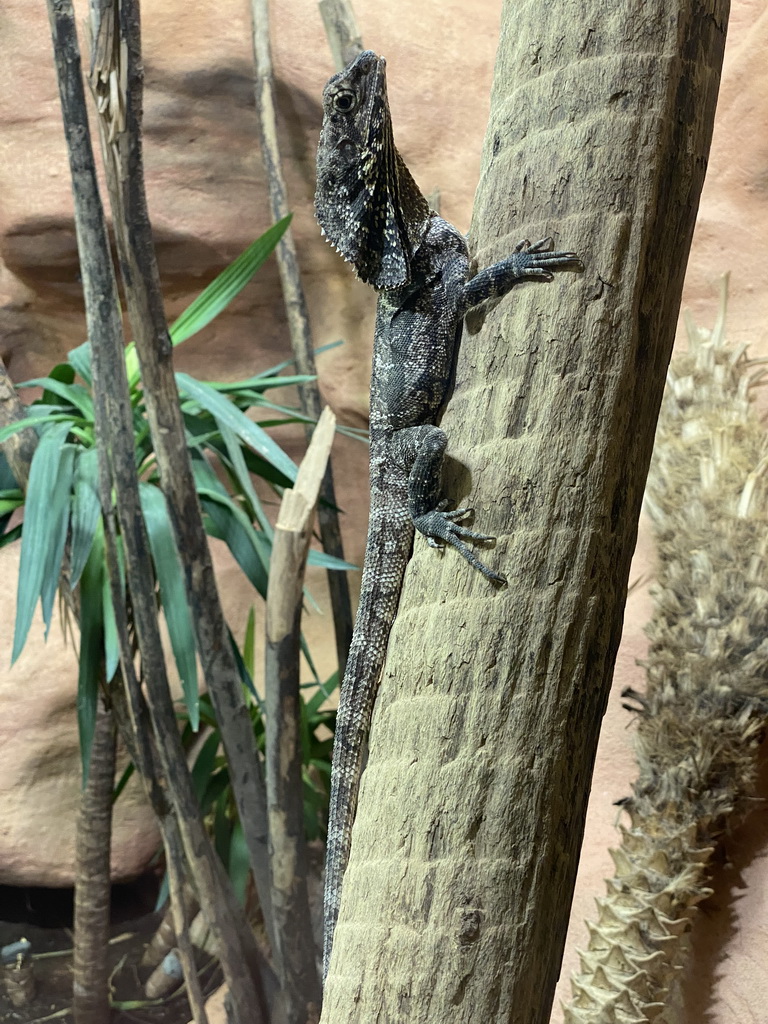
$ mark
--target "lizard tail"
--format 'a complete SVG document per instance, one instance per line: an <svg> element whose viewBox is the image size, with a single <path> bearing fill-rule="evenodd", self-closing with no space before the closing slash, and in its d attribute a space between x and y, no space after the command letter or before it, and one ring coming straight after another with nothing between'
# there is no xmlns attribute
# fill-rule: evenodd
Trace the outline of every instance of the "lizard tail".
<svg viewBox="0 0 768 1024"><path fill-rule="evenodd" d="M342 882L348 861L364 752L377 688L386 655L389 636L396 613L405 570L410 556L414 531L405 495L396 494L390 484L386 494L379 492L371 495L371 511L363 570L361 592L350 651L340 695L333 750L324 894L323 941L323 981L327 975L335 927L339 912Z"/></svg>

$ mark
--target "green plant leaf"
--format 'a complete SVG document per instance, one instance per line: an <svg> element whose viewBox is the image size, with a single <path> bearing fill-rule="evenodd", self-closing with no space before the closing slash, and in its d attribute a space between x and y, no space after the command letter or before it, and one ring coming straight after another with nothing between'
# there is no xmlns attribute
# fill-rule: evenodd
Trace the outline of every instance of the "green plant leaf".
<svg viewBox="0 0 768 1024"><path fill-rule="evenodd" d="M169 878L167 870L164 873L154 909L156 913L165 905L169 898Z"/></svg>
<svg viewBox="0 0 768 1024"><path fill-rule="evenodd" d="M30 379L16 386L20 388L39 386L44 388L43 401L51 404L51 396L54 395L70 404L75 409L79 411L86 420L93 421L94 413L92 397L87 389L81 385L68 383L57 379L52 376Z"/></svg>
<svg viewBox="0 0 768 1024"><path fill-rule="evenodd" d="M67 353L68 359L78 376L88 385L92 385L91 360L91 344L87 341Z"/></svg>
<svg viewBox="0 0 768 1024"><path fill-rule="evenodd" d="M330 555L318 549L310 548L308 556L308 565L318 566L326 569L342 571L352 570L356 570L360 567L346 561Z"/></svg>
<svg viewBox="0 0 768 1024"><path fill-rule="evenodd" d="M98 492L98 451L94 449L79 450L74 475L72 501L70 555L70 585L74 588L77 584L88 557L101 516L101 510Z"/></svg>
<svg viewBox="0 0 768 1024"><path fill-rule="evenodd" d="M77 714L82 767L83 787L85 787L88 776L97 709L99 679L104 667L103 653L104 645L103 622L103 579L105 570L104 529L100 526L95 536L88 559L81 575L79 586L80 610L80 642L77 701Z"/></svg>
<svg viewBox="0 0 768 1024"><path fill-rule="evenodd" d="M221 435L226 447L230 463L241 492L249 501L256 520L267 537L271 538L273 531L253 486L241 446L232 430L224 424L220 424Z"/></svg>
<svg viewBox="0 0 768 1024"><path fill-rule="evenodd" d="M202 745L199 750L191 770L192 781L201 810L204 816L210 807L212 800L205 805L204 800L209 783L214 770L218 750L221 742L218 730L213 730Z"/></svg>
<svg viewBox="0 0 768 1024"><path fill-rule="evenodd" d="M260 715L263 714L263 703L256 690L253 681L252 674L247 667L244 661L239 648L234 637L228 628L228 633L235 661L241 681L251 695Z"/></svg>
<svg viewBox="0 0 768 1024"><path fill-rule="evenodd" d="M295 481L297 470L296 465L264 430L252 421L229 400L209 386L184 373L175 373L176 381L181 392L191 398L201 407L213 415L220 427L227 426L245 443L283 473L291 482Z"/></svg>
<svg viewBox="0 0 768 1024"><path fill-rule="evenodd" d="M132 775L134 774L135 768L134 762L129 762L123 772L117 784L114 788L112 796L112 803L113 806L125 788Z"/></svg>
<svg viewBox="0 0 768 1024"><path fill-rule="evenodd" d="M71 509L71 494L77 447L66 443L62 449L53 490L47 510L47 528L49 535L49 545L44 569L40 596L46 639L50 628L54 600L59 584L61 569L68 532Z"/></svg>
<svg viewBox="0 0 768 1024"><path fill-rule="evenodd" d="M20 524L15 527L2 533L0 536L0 549L12 543L21 538L22 532L22 525Z"/></svg>
<svg viewBox="0 0 768 1024"><path fill-rule="evenodd" d="M221 767L217 768L209 778L205 792L202 799L202 807L205 815L209 814L211 809L219 798L229 789L230 781L228 768L224 759L220 757L216 761L221 763ZM227 797L231 796L231 790Z"/></svg>
<svg viewBox="0 0 768 1024"><path fill-rule="evenodd" d="M169 328L173 345L180 344L212 321L246 285L266 260L281 239L292 219L291 213L270 227L213 280Z"/></svg>
<svg viewBox="0 0 768 1024"><path fill-rule="evenodd" d="M110 683L114 677L120 662L120 652L116 621L108 570L105 562L105 569L103 579L104 640L105 670L106 682ZM125 586L123 565L121 561L120 570L122 589L123 594Z"/></svg>
<svg viewBox="0 0 768 1024"><path fill-rule="evenodd" d="M291 358L280 363L262 372L261 376L274 376L280 373L285 369L296 364L296 358ZM341 338L314 349L314 355L316 356L344 344Z"/></svg>
<svg viewBox="0 0 768 1024"><path fill-rule="evenodd" d="M257 239L212 281L168 329L173 346L178 345L202 329L216 317L248 283L273 250L286 230L292 218L291 213L271 227ZM126 367L130 386L134 387L139 380L140 372L135 346L132 342L126 349Z"/></svg>
<svg viewBox="0 0 768 1024"><path fill-rule="evenodd" d="M49 550L58 538L51 532L49 515L60 464L69 428L69 423L53 427L44 433L40 439L32 459L26 498L17 592L17 604L12 655L12 663L16 661L23 648L43 585L46 566L49 560Z"/></svg>
<svg viewBox="0 0 768 1024"><path fill-rule="evenodd" d="M15 488L0 492L0 516L5 516L24 505L24 494L19 490Z"/></svg>
<svg viewBox="0 0 768 1024"><path fill-rule="evenodd" d="M255 607L252 605L249 610L243 644L242 658L245 666L251 677L253 679L255 664Z"/></svg>
<svg viewBox="0 0 768 1024"><path fill-rule="evenodd" d="M187 601L183 576L164 497L159 488L143 481L140 485L140 501L148 532L150 547L159 585L163 609L169 633L173 653L182 683L185 702L190 722L195 732L199 727L199 700L194 631Z"/></svg>
<svg viewBox="0 0 768 1024"><path fill-rule="evenodd" d="M273 489L290 487L292 482L288 477L262 458L249 448L245 447L242 451L249 472L259 477L272 485Z"/></svg>
<svg viewBox="0 0 768 1024"><path fill-rule="evenodd" d="M329 699L338 688L339 684L339 673L337 669L326 681L318 686L315 692L306 703L306 710L309 721L311 722L320 709L323 703Z"/></svg>
<svg viewBox="0 0 768 1024"><path fill-rule="evenodd" d="M87 421L77 419L68 414L44 412L40 412L13 422L0 430L0 443L4 442L16 433L28 427L36 427L45 424L65 423L69 424L78 424L82 426L87 426Z"/></svg>
<svg viewBox="0 0 768 1024"><path fill-rule="evenodd" d="M240 567L260 595L265 598L268 580L268 555L264 558L264 549L259 542L260 534L253 527L246 514L229 496L210 489L198 487L198 492L203 510L210 520L206 527L209 533L224 541ZM268 551L270 542L265 539Z"/></svg>
<svg viewBox="0 0 768 1024"><path fill-rule="evenodd" d="M257 396L263 391L272 388L304 384L317 379L316 375L295 375L283 377L279 376L259 374L241 381L229 382L207 381L209 385L221 393L228 394L234 399L241 395L248 397Z"/></svg>

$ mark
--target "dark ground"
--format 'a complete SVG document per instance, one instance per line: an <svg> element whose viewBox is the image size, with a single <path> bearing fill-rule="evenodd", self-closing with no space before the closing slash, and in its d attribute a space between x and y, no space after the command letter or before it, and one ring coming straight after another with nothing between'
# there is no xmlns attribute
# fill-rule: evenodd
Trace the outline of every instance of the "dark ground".
<svg viewBox="0 0 768 1024"><path fill-rule="evenodd" d="M44 1021L52 1021L56 1024L72 1024L71 1003L72 979L72 930L73 891L69 889L16 888L0 886L0 947L25 938L31 942L34 959L35 994L28 1004L20 1008L14 1007L7 996L4 983L0 979L0 1024L40 1024ZM151 878L131 884L113 887L110 965L115 972L112 979L112 998L114 1003L149 1003L142 989L152 969L138 966L146 943L155 930L161 915L153 911L157 892L157 881ZM186 996L169 996L161 1005L114 1006L110 1024L185 1024L191 1017ZM214 989L220 980L210 968L201 978L204 992Z"/></svg>

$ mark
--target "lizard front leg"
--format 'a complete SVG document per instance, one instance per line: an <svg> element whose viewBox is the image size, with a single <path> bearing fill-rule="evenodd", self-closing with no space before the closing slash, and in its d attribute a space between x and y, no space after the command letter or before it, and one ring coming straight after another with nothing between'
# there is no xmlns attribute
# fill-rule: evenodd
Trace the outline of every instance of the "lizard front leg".
<svg viewBox="0 0 768 1024"><path fill-rule="evenodd" d="M463 541L470 540L483 542L494 541L494 537L475 532L459 524L457 520L469 514L471 509L446 510L448 501L441 498L441 475L443 458L447 445L447 435L439 428L430 424L399 430L392 439L393 456L408 475L408 506L415 528L427 538L430 545L436 547L452 546L476 569L488 579L505 585L505 577L487 567Z"/></svg>
<svg viewBox="0 0 768 1024"><path fill-rule="evenodd" d="M584 265L575 253L569 252L553 251L553 239L545 238L532 245L528 240L519 241L512 255L480 271L464 284L460 301L465 311L488 299L501 298L518 282L526 279L553 280L554 272L562 270L581 271Z"/></svg>

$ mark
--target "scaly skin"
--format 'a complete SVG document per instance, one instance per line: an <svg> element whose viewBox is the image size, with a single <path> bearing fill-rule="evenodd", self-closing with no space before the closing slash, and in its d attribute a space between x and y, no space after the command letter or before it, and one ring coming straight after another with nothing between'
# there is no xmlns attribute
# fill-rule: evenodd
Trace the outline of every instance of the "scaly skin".
<svg viewBox="0 0 768 1024"><path fill-rule="evenodd" d="M465 312L485 299L501 297L522 279L552 280L554 271L581 269L579 258L571 252L553 252L550 238L532 245L521 241L511 256L470 278L470 260L464 235L430 209L394 146L383 60L368 50L328 82L323 94L324 116L317 161L316 215L325 235L361 278L379 291L370 398L370 515L359 608L341 692L334 744L325 878L323 977L327 974L350 845L365 744L376 692L416 529L435 547L452 546L493 584L504 585L505 577L483 564L465 542L494 540L459 524L470 509L447 510L441 494L441 468L448 437L434 424L447 398Z"/></svg>

